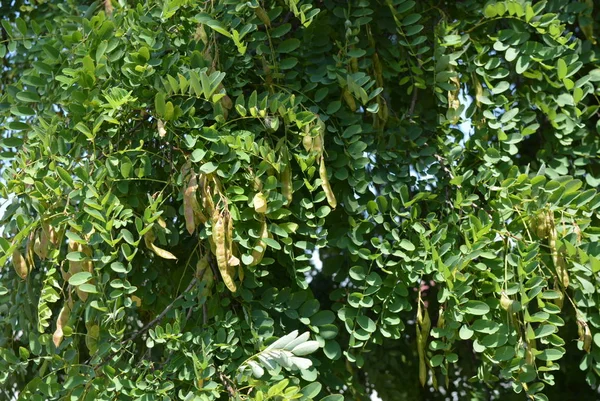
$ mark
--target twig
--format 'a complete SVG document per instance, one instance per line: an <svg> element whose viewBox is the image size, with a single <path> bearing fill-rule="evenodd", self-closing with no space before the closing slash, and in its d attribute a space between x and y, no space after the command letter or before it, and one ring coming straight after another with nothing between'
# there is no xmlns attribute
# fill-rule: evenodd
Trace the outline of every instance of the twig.
<svg viewBox="0 0 600 401"><path fill-rule="evenodd" d="M232 399L235 399L236 395L236 390L230 385L231 380L221 372L219 372L219 376L224 386L227 390L229 394Z"/></svg>
<svg viewBox="0 0 600 401"><path fill-rule="evenodd" d="M141 335L160 322L169 311L173 308L174 304L185 296L197 283L198 279L195 277L190 283L187 288L166 307L158 316L139 330L126 339L121 341L120 345L127 343L134 340ZM102 367L116 355L122 350L120 349L115 351L114 351L99 364L98 367Z"/></svg>

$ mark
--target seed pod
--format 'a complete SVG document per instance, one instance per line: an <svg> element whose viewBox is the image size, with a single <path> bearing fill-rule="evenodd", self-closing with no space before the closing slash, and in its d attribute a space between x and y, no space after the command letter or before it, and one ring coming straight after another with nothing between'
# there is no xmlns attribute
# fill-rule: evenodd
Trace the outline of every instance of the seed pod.
<svg viewBox="0 0 600 401"><path fill-rule="evenodd" d="M194 39L197 41L202 41L205 45L208 44L209 39L204 28L204 24L199 23L196 29L196 31L194 35Z"/></svg>
<svg viewBox="0 0 600 401"><path fill-rule="evenodd" d="M354 57L350 59L350 68L353 73L359 72L358 71L358 62L357 58L354 58Z"/></svg>
<svg viewBox="0 0 600 401"><path fill-rule="evenodd" d="M290 205L293 198L293 189L292 174L291 169L290 162L289 159L284 169L282 170L280 179L282 184L282 193L286 199L287 203L285 204Z"/></svg>
<svg viewBox="0 0 600 401"><path fill-rule="evenodd" d="M592 335L588 325L582 318L578 317L577 318L578 331L579 337L579 341L581 341L584 349L588 354L591 351Z"/></svg>
<svg viewBox="0 0 600 401"><path fill-rule="evenodd" d="M511 311L512 306L514 301L511 300L503 290L501 294L500 304L503 310L504 309L506 311Z"/></svg>
<svg viewBox="0 0 600 401"><path fill-rule="evenodd" d="M342 93L343 98L347 105L353 112L356 111L356 103L353 96L352 95L348 90L349 89L345 88Z"/></svg>
<svg viewBox="0 0 600 401"><path fill-rule="evenodd" d="M444 306L440 306L439 309L437 327L440 328L444 328L445 324Z"/></svg>
<svg viewBox="0 0 600 401"><path fill-rule="evenodd" d="M265 196L262 192L258 192L253 198L253 202L255 211L262 214L266 213L267 209L267 201Z"/></svg>
<svg viewBox="0 0 600 401"><path fill-rule="evenodd" d="M475 89L475 98L477 107L481 107L481 100L484 96L484 93L483 88L480 82L475 76L475 74L473 74L473 78Z"/></svg>
<svg viewBox="0 0 600 401"><path fill-rule="evenodd" d="M269 28L271 27L271 21L268 15L265 10L261 7L259 7L254 9L257 16L261 21L261 22Z"/></svg>
<svg viewBox="0 0 600 401"><path fill-rule="evenodd" d="M337 205L337 201L333 192L331 188L327 174L327 171L324 160L324 157L321 157L319 172L322 183L322 187L326 195L329 204L334 210Z"/></svg>
<svg viewBox="0 0 600 401"><path fill-rule="evenodd" d="M311 152L313 148L313 137L308 134L304 136L302 142L304 147L307 152Z"/></svg>
<svg viewBox="0 0 600 401"><path fill-rule="evenodd" d="M199 279L202 279L203 277L209 269L209 267L208 254L205 254L202 258L198 260L196 267L195 277Z"/></svg>
<svg viewBox="0 0 600 401"><path fill-rule="evenodd" d="M205 270L203 275L202 278L203 283L204 281L204 286L200 294L200 295L204 297L208 297L209 294L210 296L210 291L212 288L214 284L214 276L212 270L210 267Z"/></svg>
<svg viewBox="0 0 600 401"><path fill-rule="evenodd" d="M34 256L35 254L33 249L36 236L34 231L32 231L29 236L26 248L26 252L25 255L27 259L27 263L31 266L33 267L35 265Z"/></svg>
<svg viewBox="0 0 600 401"><path fill-rule="evenodd" d="M56 325L56 329L53 335L53 342L56 347L59 347L64 337L63 328L67 325L71 310L71 306L70 306L68 301L66 301L61 310L57 319Z"/></svg>
<svg viewBox="0 0 600 401"><path fill-rule="evenodd" d="M260 245L261 249L260 251L253 249L252 256L253 260L249 266L254 266L259 264L262 260L264 256L266 249L266 244L263 240L264 238L268 238L270 234L269 233L266 221L263 219L261 229L261 235L255 247Z"/></svg>
<svg viewBox="0 0 600 401"><path fill-rule="evenodd" d="M171 253L153 244L155 237L153 230L149 230L144 236L144 240L146 247L152 251L158 256L165 259L173 260L177 260L177 257Z"/></svg>
<svg viewBox="0 0 600 401"><path fill-rule="evenodd" d="M25 259L18 250L14 249L12 256L12 260L14 268L16 272L23 280L27 278L30 270Z"/></svg>
<svg viewBox="0 0 600 401"><path fill-rule="evenodd" d="M224 282L227 287L231 292L235 292L237 289L233 276L236 271L230 267L228 262L229 262L226 239L226 223L224 218L218 211L214 211L213 217L212 238L215 244L216 258L218 267Z"/></svg>
<svg viewBox="0 0 600 401"><path fill-rule="evenodd" d="M35 240L34 247L34 251L40 258L42 260L46 259L48 252L49 239L48 238L47 228L45 224L42 224L42 227L38 235Z"/></svg>
<svg viewBox="0 0 600 401"><path fill-rule="evenodd" d="M195 195L198 187L196 173L192 172L187 187L184 192L183 200L184 214L187 232L191 235L194 233L196 227L195 216L195 209L200 209Z"/></svg>
<svg viewBox="0 0 600 401"><path fill-rule="evenodd" d="M313 137L312 147L312 151L317 153L317 154L321 155L323 150L323 135L324 134L320 133L318 135Z"/></svg>
<svg viewBox="0 0 600 401"><path fill-rule="evenodd" d="M382 66L377 52L375 52L372 57L373 67L375 75L377 85L380 87L384 86L383 82L382 71Z"/></svg>

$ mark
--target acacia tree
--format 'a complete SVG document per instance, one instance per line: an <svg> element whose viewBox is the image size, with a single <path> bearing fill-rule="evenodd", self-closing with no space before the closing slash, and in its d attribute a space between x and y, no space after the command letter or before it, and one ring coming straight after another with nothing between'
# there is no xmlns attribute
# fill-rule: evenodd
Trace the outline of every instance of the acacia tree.
<svg viewBox="0 0 600 401"><path fill-rule="evenodd" d="M363 0L195 1L191 0L99 1L0 1L2 19L0 97L2 165L1 196L5 199L0 264L0 380L3 398L30 400L368 400L374 389L383 400L448 399L597 399L600 368L600 214L599 118L600 51L593 33L599 17L592 1L461 1Z"/></svg>

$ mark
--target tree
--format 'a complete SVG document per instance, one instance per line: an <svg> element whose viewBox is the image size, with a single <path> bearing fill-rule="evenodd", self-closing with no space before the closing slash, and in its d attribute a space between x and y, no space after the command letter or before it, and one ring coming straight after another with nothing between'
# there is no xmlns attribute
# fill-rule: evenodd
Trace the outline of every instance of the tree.
<svg viewBox="0 0 600 401"><path fill-rule="evenodd" d="M194 1L190 0L94 1L20 0L0 3L2 15L0 109L4 212L0 280L0 385L5 399L41 400L369 400L374 390L383 400L500 399L597 399L600 368L600 194L599 132L600 50L593 32L600 20L593 1L462 1L362 0Z"/></svg>

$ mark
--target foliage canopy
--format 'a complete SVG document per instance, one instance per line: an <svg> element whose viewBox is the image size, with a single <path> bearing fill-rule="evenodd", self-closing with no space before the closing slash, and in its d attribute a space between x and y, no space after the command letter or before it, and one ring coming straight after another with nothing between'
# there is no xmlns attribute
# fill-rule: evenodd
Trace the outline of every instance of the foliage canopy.
<svg viewBox="0 0 600 401"><path fill-rule="evenodd" d="M599 134L600 50L594 35L600 21L592 0L505 1L362 0L196 1L192 0L100 1L1 1L0 142L2 160L0 194L6 202L0 246L0 385L3 397L30 400L368 400L374 389L383 400L446 399L572 399L575 387L585 399L597 399L600 370L600 194Z"/></svg>

